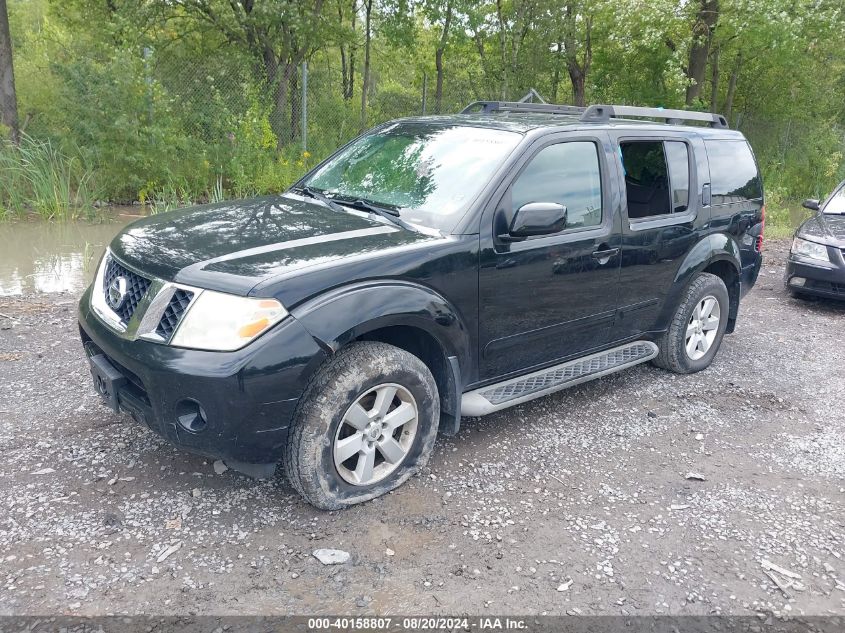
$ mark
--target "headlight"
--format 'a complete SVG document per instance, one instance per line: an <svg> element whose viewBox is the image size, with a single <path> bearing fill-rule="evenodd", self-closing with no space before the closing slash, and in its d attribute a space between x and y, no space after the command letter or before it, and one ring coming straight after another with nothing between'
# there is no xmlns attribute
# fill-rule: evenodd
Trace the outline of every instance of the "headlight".
<svg viewBox="0 0 845 633"><path fill-rule="evenodd" d="M795 237L791 248L791 252L796 255L807 258L820 260L830 262L826 246L797 237Z"/></svg>
<svg viewBox="0 0 845 633"><path fill-rule="evenodd" d="M278 300L243 297L205 290L196 298L181 322L171 342L173 346L216 351L231 351L241 348L284 318L288 313Z"/></svg>

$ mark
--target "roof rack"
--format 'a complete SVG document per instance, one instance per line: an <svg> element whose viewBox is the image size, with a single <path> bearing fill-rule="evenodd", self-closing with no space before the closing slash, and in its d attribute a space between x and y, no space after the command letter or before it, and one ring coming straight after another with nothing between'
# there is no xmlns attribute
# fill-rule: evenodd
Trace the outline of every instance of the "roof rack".
<svg viewBox="0 0 845 633"><path fill-rule="evenodd" d="M607 122L610 118L623 117L639 117L663 119L667 124L679 125L683 121L696 121L707 122L711 127L724 129L728 128L728 123L724 116L719 114L671 109L655 108L619 105L590 105L581 116L581 121L588 122Z"/></svg>
<svg viewBox="0 0 845 633"><path fill-rule="evenodd" d="M579 115L582 122L608 122L611 118L624 117L636 117L662 119L668 124L679 125L684 121L699 121L708 123L712 128L728 129L728 121L720 114L684 110L618 105L592 105L586 108L574 106L543 103L533 103L522 100L520 101L476 101L471 103L462 110L461 114L477 113L488 114L499 112L528 112L554 114ZM531 93L522 98L527 99Z"/></svg>
<svg viewBox="0 0 845 633"><path fill-rule="evenodd" d="M478 113L487 114L498 112L526 112L560 114L574 114L581 115L585 112L585 108L573 106L542 103L536 103L505 101L475 101L464 108L460 114Z"/></svg>

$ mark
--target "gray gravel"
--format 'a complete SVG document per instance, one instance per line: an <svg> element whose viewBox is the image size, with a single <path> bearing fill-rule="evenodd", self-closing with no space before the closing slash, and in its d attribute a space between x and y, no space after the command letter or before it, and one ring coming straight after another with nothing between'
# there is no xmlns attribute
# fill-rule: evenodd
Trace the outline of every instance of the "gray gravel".
<svg viewBox="0 0 845 633"><path fill-rule="evenodd" d="M339 513L322 513L302 503L283 479L260 482L173 448L137 424L102 407L93 392L75 326L75 295L43 295L0 299L0 530L0 614L157 614L416 613L744 614L845 614L845 342L845 304L789 299L780 286L787 243L770 241L759 284L743 304L737 332L727 338L712 368L694 376L675 376L646 365L479 420L466 420L458 438L440 438L426 471L386 497ZM312 553L321 548L349 552L347 563L324 566Z"/></svg>

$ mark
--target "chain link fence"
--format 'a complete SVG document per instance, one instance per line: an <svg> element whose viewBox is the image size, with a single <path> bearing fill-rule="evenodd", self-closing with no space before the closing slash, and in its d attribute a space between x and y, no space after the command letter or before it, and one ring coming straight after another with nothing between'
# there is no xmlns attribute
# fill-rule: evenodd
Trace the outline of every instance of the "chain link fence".
<svg viewBox="0 0 845 633"><path fill-rule="evenodd" d="M33 119L32 134L79 152L93 173L99 199L117 202L164 200L166 208L199 201L246 197L283 190L324 157L367 128L392 119L437 112L436 75L430 68L412 65L407 59L385 60L373 65L364 105L360 60L344 78L340 55L323 52L289 71L282 100L277 97L281 81L269 82L262 62L235 50L194 50L184 41L171 48L121 51L107 64L76 60L52 66L61 105ZM842 131L838 126L788 120L773 123L762 117L734 116L735 125L748 136L771 183L777 181L784 191L822 189L842 165ZM472 101L502 98L499 82L484 80L484 73L448 67L438 108L444 114L458 112ZM528 92L528 86L514 86L505 97L518 100Z"/></svg>
<svg viewBox="0 0 845 633"><path fill-rule="evenodd" d="M338 60L328 55L296 67L286 84L287 94L281 106L277 101L278 81L272 85L263 78L263 69L253 61L232 55L180 57L165 50L155 51L146 48L143 54L143 85L149 105L147 115L153 130L166 129L159 135L188 152L202 152L210 166L212 179L229 195L239 197L287 186L310 167L363 130L383 122L402 117L436 113L436 78L423 70L399 77L392 73L371 72L365 106L362 99L360 70L356 69L352 94L345 96ZM457 113L467 104L486 95L458 82L449 82L441 97L441 112Z"/></svg>

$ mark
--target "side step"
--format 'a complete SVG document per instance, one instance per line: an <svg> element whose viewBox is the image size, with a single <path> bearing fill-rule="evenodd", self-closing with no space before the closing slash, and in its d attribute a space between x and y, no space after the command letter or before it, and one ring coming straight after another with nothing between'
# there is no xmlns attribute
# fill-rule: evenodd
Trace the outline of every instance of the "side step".
<svg viewBox="0 0 845 633"><path fill-rule="evenodd" d="M513 406L569 387L625 369L654 358L658 353L658 348L652 341L637 341L499 383L492 384L462 395L461 415L471 417L481 416Z"/></svg>

